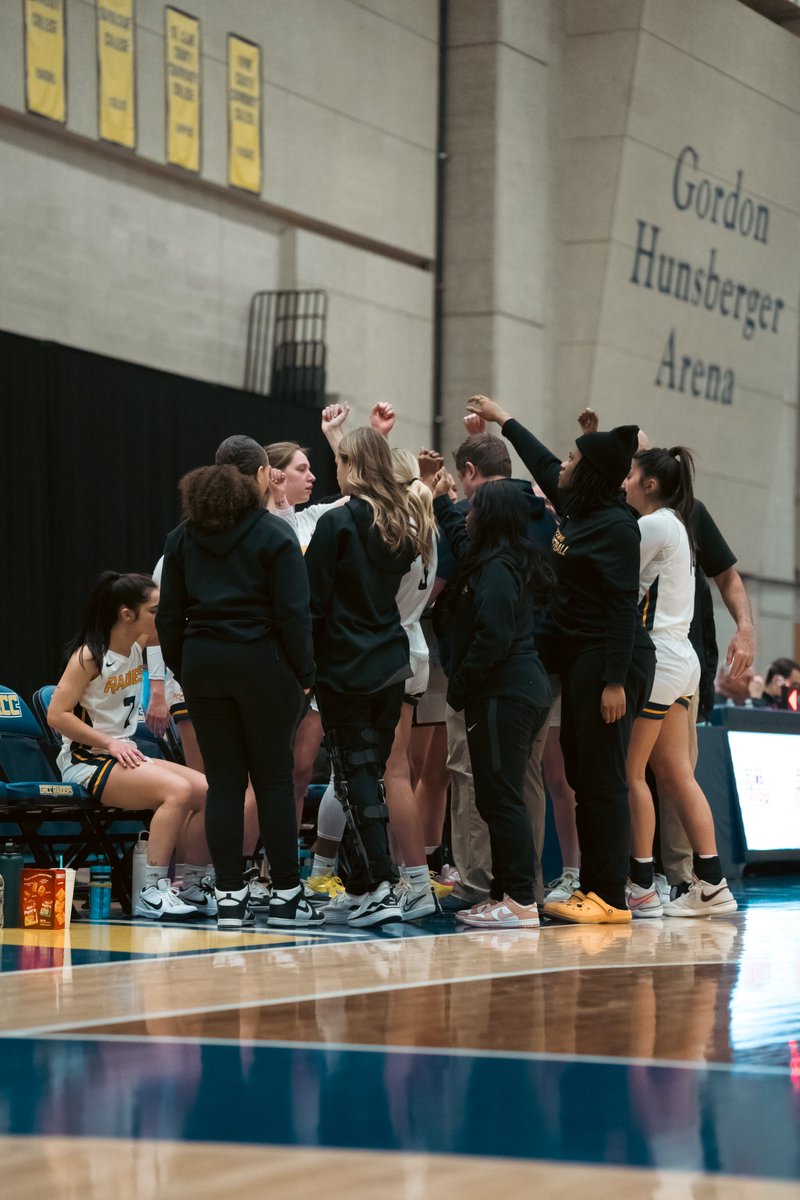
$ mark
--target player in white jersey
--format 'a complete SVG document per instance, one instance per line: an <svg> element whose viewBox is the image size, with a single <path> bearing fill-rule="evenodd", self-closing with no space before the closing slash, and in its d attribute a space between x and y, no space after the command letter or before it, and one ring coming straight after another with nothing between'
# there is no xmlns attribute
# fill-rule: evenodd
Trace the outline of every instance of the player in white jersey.
<svg viewBox="0 0 800 1200"><path fill-rule="evenodd" d="M708 802L693 775L685 710L699 683L700 667L688 635L694 607L694 566L687 519L693 502L693 459L683 446L667 450L655 448L636 453L625 487L628 503L639 513L641 538L640 613L656 648L656 673L650 699L634 723L627 759L628 785L632 820L630 874L626 898L634 917L686 916L703 917L734 912L738 906L724 879L717 851L713 818ZM693 882L688 892L664 906L654 887L653 841L655 832L655 810L645 775L648 762L658 783L671 792L693 851Z"/></svg>
<svg viewBox="0 0 800 1200"><path fill-rule="evenodd" d="M205 776L179 764L152 760L141 752L132 739L137 724L142 688L143 663L142 646L157 640L155 624L159 593L151 576L106 571L97 579L88 601L83 626L70 644L68 662L48 708L48 723L63 736L58 764L65 782L82 784L97 801L111 807L136 811L152 809L145 887L134 899L134 915L153 919L197 917L199 905L185 902L171 887L167 870L174 851L189 864L197 864L198 877L206 880L204 911L216 912L208 871L209 855L204 832Z"/></svg>

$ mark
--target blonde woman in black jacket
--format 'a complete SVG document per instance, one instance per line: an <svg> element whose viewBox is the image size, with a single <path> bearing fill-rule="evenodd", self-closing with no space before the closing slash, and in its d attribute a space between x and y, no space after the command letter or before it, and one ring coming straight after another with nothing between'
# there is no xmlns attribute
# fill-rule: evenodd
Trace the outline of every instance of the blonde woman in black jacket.
<svg viewBox="0 0 800 1200"><path fill-rule="evenodd" d="M405 679L411 675L408 640L395 602L400 582L421 550L420 539L410 520L406 497L395 480L388 443L377 431L364 426L344 436L337 450L337 480L349 502L321 516L305 555L310 586L317 679L315 692L332 760L335 787L347 819L344 842L351 871L347 888L323 909L329 921L367 927L402 918L395 886L399 877L389 851L383 777L402 706Z"/></svg>

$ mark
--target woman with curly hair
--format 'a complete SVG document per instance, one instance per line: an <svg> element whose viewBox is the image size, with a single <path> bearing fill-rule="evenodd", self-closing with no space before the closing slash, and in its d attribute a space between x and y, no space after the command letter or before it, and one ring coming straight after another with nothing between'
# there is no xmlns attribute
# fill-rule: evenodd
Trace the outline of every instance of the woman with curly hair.
<svg viewBox="0 0 800 1200"><path fill-rule="evenodd" d="M423 534L413 526L405 490L396 482L387 440L372 428L361 427L343 436L337 450L337 480L349 502L324 514L318 522L305 557L310 584L317 680L315 692L332 759L336 791L347 817L345 844L351 869L347 891L335 896L324 909L328 920L364 927L402 918L395 886L399 877L389 852L383 778L402 706L405 680L412 676L408 637L401 622L396 600L400 584L418 554L430 551Z"/></svg>
<svg viewBox="0 0 800 1200"><path fill-rule="evenodd" d="M167 538L162 575L162 591L157 626L164 659L181 684L197 734L208 781L206 831L215 873L219 927L238 927L251 920L242 864L243 810L249 773L256 796L262 840L269 850L273 889L268 918L270 925L311 925L321 920L303 897L299 875L293 795L291 741L304 693L315 683L307 584L301 552L293 533L264 509L256 479L227 464L196 469L181 480L185 519Z"/></svg>

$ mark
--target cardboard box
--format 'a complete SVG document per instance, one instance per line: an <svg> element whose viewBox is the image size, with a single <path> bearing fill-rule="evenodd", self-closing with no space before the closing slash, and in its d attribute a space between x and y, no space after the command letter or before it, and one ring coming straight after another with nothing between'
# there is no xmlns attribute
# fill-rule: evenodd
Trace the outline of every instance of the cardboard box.
<svg viewBox="0 0 800 1200"><path fill-rule="evenodd" d="M22 872L20 896L20 926L25 929L64 929L67 922L66 870L59 868L25 868Z"/></svg>

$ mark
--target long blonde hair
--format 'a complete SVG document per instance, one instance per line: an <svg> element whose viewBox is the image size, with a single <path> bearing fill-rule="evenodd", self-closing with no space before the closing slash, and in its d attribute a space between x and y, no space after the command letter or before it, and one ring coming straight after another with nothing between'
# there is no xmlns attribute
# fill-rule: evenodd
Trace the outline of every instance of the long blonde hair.
<svg viewBox="0 0 800 1200"><path fill-rule="evenodd" d="M432 561L433 543L436 531L436 524L433 508L432 494L429 488L422 484L419 475L419 462L415 455L407 448L391 448L391 454L395 481L405 490L412 527L413 536L424 565L428 567Z"/></svg>
<svg viewBox="0 0 800 1200"><path fill-rule="evenodd" d="M373 523L387 547L394 552L413 549L417 553L416 538L411 523L405 490L395 481L390 450L385 438L368 426L354 429L343 437L336 452L346 471L348 491L368 503L373 513Z"/></svg>

